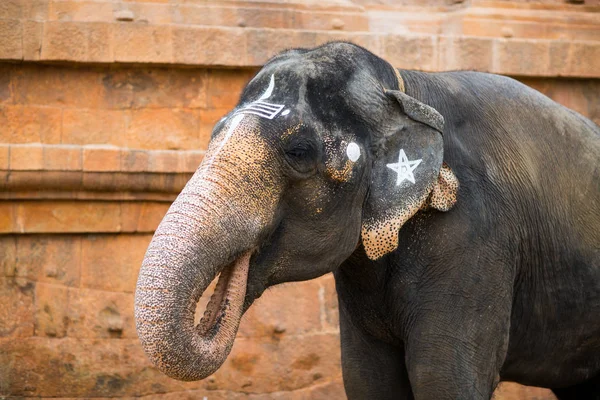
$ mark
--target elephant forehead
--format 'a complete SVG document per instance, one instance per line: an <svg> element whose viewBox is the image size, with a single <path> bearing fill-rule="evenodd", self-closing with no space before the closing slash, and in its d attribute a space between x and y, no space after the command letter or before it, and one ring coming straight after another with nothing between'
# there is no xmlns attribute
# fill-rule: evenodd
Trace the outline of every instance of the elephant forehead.
<svg viewBox="0 0 600 400"><path fill-rule="evenodd" d="M254 220L259 225L268 223L272 216L272 212L281 193L282 179L272 148L260 133L260 127L257 123L257 116L243 115L235 121L232 121L223 128L212 141L202 163L190 182L192 186L181 194L186 197L186 203L202 207L207 203L226 200L230 209L239 211L248 216L247 224Z"/></svg>
<svg viewBox="0 0 600 400"><path fill-rule="evenodd" d="M265 161L272 156L268 150L266 141L261 132L259 121L257 116L243 114L239 114L231 118L223 130L212 140L205 156L205 160L210 164L220 158L235 159L248 163Z"/></svg>

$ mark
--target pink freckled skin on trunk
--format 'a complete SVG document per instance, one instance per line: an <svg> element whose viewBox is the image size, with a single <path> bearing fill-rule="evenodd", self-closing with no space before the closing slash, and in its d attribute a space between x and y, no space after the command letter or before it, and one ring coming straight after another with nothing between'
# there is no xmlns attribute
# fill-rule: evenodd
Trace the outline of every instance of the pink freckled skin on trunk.
<svg viewBox="0 0 600 400"><path fill-rule="evenodd" d="M281 177L270 172L275 160L257 130L257 117L246 115L213 140L204 161L165 215L149 246L139 274L135 300L136 327L144 350L155 365L165 374L180 380L200 380L215 372L225 360L232 347L243 311L250 257L262 230L271 223L281 192ZM194 320L194 313L197 302L210 283L220 273L220 280L203 317L196 327Z"/></svg>

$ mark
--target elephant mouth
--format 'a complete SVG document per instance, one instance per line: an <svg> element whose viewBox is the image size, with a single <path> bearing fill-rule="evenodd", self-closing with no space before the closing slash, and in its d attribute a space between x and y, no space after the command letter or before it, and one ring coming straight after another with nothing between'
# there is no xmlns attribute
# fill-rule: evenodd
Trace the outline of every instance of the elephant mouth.
<svg viewBox="0 0 600 400"><path fill-rule="evenodd" d="M216 336L220 336L229 340L234 340L244 309L244 301L247 289L249 266L252 251L247 251L235 260L223 268L220 273L213 293L208 303L201 319L196 328L200 336L207 338L213 338Z"/></svg>

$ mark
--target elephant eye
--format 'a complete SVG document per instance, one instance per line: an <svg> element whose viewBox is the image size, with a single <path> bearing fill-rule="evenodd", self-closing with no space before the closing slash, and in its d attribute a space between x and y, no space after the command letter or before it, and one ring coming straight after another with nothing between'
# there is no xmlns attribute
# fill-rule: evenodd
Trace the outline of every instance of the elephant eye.
<svg viewBox="0 0 600 400"><path fill-rule="evenodd" d="M307 156L310 150L309 146L305 144L299 144L288 150L286 152L287 155L294 158L303 158Z"/></svg>
<svg viewBox="0 0 600 400"><path fill-rule="evenodd" d="M308 140L296 140L289 144L289 145L285 151L285 157L289 165L296 171L304 175L316 171L316 166L317 152L315 146Z"/></svg>

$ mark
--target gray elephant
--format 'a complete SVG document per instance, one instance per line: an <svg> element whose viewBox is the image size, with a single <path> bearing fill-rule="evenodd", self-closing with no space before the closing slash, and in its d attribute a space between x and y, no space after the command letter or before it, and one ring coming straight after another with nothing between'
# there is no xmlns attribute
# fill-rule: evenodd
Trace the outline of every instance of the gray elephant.
<svg viewBox="0 0 600 400"><path fill-rule="evenodd" d="M205 159L164 217L149 246L138 279L135 302L136 327L145 352L161 371L180 380L203 379L218 369L231 350L242 315L268 286L334 273L339 301L344 386L349 399L489 399L501 379L552 389L560 399L600 399L600 129L589 120L510 78L475 72L426 73L394 69L390 64L357 45L337 42L312 49L287 50L270 60L247 85L236 108L216 125ZM195 326L194 311L201 294L218 274L218 284L201 321Z"/></svg>

